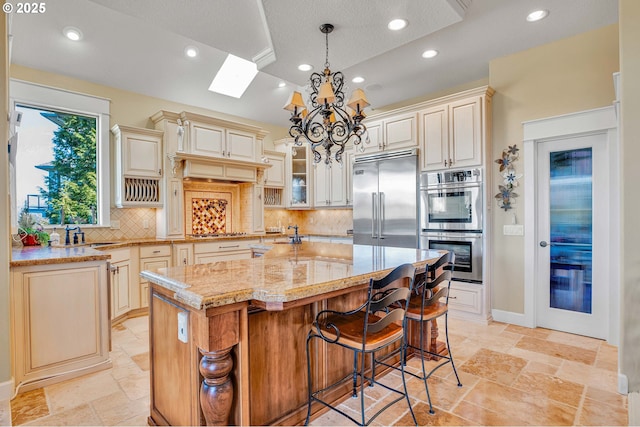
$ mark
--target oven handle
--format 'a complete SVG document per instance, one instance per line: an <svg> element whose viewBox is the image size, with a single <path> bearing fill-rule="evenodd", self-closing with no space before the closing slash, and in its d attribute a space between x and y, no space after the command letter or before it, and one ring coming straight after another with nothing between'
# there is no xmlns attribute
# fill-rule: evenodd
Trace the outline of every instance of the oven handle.
<svg viewBox="0 0 640 427"><path fill-rule="evenodd" d="M421 186L420 189L422 191L431 192L435 192L443 190L460 189L478 188L482 188L482 183L475 182L473 183L462 183L440 184L432 186Z"/></svg>
<svg viewBox="0 0 640 427"><path fill-rule="evenodd" d="M472 231L466 230L458 232L454 231L434 231L422 229L421 235L428 238L430 237L447 238L453 239L466 238L475 238L479 239L483 237L482 231Z"/></svg>

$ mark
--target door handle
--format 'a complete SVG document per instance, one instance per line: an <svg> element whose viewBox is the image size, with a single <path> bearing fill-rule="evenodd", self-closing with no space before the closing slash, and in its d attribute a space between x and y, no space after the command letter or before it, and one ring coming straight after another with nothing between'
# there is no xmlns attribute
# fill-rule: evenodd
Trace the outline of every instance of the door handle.
<svg viewBox="0 0 640 427"><path fill-rule="evenodd" d="M379 237L380 239L384 239L383 234L383 226L385 218L385 211L384 207L385 197L384 192L380 192L379 195L379 207L380 213L379 218Z"/></svg>
<svg viewBox="0 0 640 427"><path fill-rule="evenodd" d="M541 247L554 246L552 243L549 243L545 241L540 241L539 244Z"/></svg>
<svg viewBox="0 0 640 427"><path fill-rule="evenodd" d="M376 238L377 237L375 233L375 228L377 220L377 214L376 216L377 211L376 206L376 194L377 193L373 192L371 193L372 197L372 215L371 219L372 229L372 238Z"/></svg>

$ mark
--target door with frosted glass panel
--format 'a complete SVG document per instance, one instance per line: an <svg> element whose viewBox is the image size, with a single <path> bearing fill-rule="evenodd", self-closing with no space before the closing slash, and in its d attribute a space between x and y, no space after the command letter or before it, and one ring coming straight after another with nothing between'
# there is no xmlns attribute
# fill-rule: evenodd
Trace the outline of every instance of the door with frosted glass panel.
<svg viewBox="0 0 640 427"><path fill-rule="evenodd" d="M602 262L608 255L606 231L608 190L607 171L608 160L605 148L606 134L589 135L542 142L538 144L538 250L537 265L539 274L536 299L536 322L537 326L605 339L608 329L608 287L606 263Z"/></svg>

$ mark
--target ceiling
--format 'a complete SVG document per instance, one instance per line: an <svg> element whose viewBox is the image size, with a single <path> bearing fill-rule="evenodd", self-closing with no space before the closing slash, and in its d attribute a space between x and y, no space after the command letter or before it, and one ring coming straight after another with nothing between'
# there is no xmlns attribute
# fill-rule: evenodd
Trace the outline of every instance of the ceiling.
<svg viewBox="0 0 640 427"><path fill-rule="evenodd" d="M281 126L288 126L288 112L282 110L290 92L306 85L310 72L298 71L297 66L304 62L312 64L315 71L322 71L325 59L325 36L318 29L322 23L332 23L336 28L329 36L329 60L332 71L343 71L347 80L347 93L358 86L364 88L373 109L488 77L490 60L614 23L618 21L618 0L249 0L57 0L46 3L46 12L41 14L10 14L11 63L65 75L113 87ZM256 62L260 71L240 100L206 90L228 53ZM525 22L526 15L535 8L551 11L547 19L534 23ZM385 25L397 16L408 19L408 27L398 32L390 32ZM62 30L69 25L83 32L82 41L73 42L63 37ZM186 46L196 46L200 54L194 59L184 56ZM440 54L432 59L421 58L422 51L430 48L438 50ZM355 75L366 78L361 84L350 83ZM284 88L277 87L280 82L288 83Z"/></svg>

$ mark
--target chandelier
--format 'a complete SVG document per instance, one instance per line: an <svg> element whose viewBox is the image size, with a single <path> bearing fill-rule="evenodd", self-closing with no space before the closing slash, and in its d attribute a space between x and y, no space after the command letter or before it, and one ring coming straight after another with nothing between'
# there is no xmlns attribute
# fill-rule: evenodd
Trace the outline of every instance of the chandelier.
<svg viewBox="0 0 640 427"><path fill-rule="evenodd" d="M324 163L329 167L332 162L332 150L334 146L338 148L333 157L337 163L342 164L342 157L346 144L351 141L355 145L360 145L363 136L366 132L366 128L362 121L365 117L363 110L369 105L363 89L355 89L349 102L345 105L345 96L343 91L344 77L342 72L331 72L328 57L328 34L332 32L335 27L331 24L324 24L320 26L320 31L325 34L326 50L325 68L322 74L315 72L310 75L309 95L310 111L308 111L300 92L294 91L283 108L291 112L290 121L293 123L289 130L290 136L294 138L294 144L301 147L305 140L310 146L314 156L314 162L319 163L322 159L322 155L319 150L324 149L325 154Z"/></svg>

